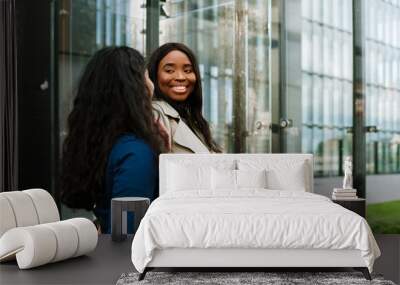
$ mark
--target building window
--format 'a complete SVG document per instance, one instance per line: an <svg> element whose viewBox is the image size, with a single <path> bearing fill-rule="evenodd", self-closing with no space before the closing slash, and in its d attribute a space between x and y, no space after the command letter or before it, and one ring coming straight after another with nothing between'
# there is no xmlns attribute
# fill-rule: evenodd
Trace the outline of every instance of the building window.
<svg viewBox="0 0 400 285"><path fill-rule="evenodd" d="M367 173L371 174L394 173L400 173L400 3L397 1L367 0L366 5L365 14L366 32L365 48L366 60L366 126L375 126L378 130L375 132L367 133L366 142Z"/></svg>
<svg viewBox="0 0 400 285"><path fill-rule="evenodd" d="M352 107L353 101L352 80L352 1L320 1L302 0L302 36L301 40L302 56L301 66L302 76L302 152L310 152L314 154L315 160L315 175L320 176L336 176L341 174L343 156L352 155L352 136L351 132L352 122Z"/></svg>

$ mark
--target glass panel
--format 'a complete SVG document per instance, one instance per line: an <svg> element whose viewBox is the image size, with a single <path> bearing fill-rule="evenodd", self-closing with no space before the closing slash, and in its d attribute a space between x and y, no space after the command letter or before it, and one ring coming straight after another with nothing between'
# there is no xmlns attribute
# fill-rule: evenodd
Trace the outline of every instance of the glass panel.
<svg viewBox="0 0 400 285"><path fill-rule="evenodd" d="M165 12L160 19L160 44L173 41L186 43L195 53L201 66L203 89L204 115L211 125L213 136L226 152L234 152L233 119L236 111L233 100L235 90L233 76L243 72L246 89L241 96L245 96L245 112L246 130L242 131L247 135L245 152L270 152L270 125L271 119L269 103L269 41L268 30L269 11L268 6L270 1L264 0L232 1L222 0L212 0L168 1L161 3L161 9ZM245 41L244 50L235 52L235 38L240 32L236 30L244 31L242 40ZM243 70L234 70L238 54L245 59L245 65ZM243 9L246 16L239 23L235 22L235 14L239 9Z"/></svg>
<svg viewBox="0 0 400 285"><path fill-rule="evenodd" d="M365 49L366 59L365 72L367 76L366 85L366 123L370 126L376 126L378 131L366 135L367 174L379 174L400 173L400 75L399 71L400 47L400 5L399 1L367 0L365 20L368 25L366 30ZM391 187L393 192L387 189L370 189L370 191L384 191L385 193L373 195L368 199L367 212L368 221L374 233L389 234L400 234L398 214L400 207L400 201L395 187Z"/></svg>
<svg viewBox="0 0 400 285"><path fill-rule="evenodd" d="M399 23L400 13L400 5L381 0L368 0L366 12L366 23L369 23L367 27L365 44L367 85L366 102L366 121L368 125L377 127L378 133L367 133L367 154L368 162L367 173L400 173L399 165L400 157L398 151L400 143L400 119L399 115L400 89L399 81L400 77L399 71L400 45L399 41L400 37Z"/></svg>
<svg viewBox="0 0 400 285"><path fill-rule="evenodd" d="M342 157L352 154L352 135L349 131L352 126L352 105L353 101L352 80L352 2L345 0L326 1L316 0L301 0L299 9L287 9L286 13L286 26L291 26L290 22L296 21L297 11L301 10L301 56L300 81L301 87L295 96L288 91L281 96L286 96L283 116L292 120L292 126L283 130L285 134L283 143L287 152L310 152L314 154L315 162L315 175L320 176L337 176L341 174ZM296 33L296 29L288 28L286 32L288 39L286 45L286 51L292 59L294 53L299 51L292 47L297 45L291 34ZM297 78L288 77L287 86L297 85ZM283 68L289 70L295 68L294 61L290 60ZM293 131L297 126L300 117L300 132ZM294 104L295 98L301 98L301 104ZM286 1L287 5L293 1Z"/></svg>

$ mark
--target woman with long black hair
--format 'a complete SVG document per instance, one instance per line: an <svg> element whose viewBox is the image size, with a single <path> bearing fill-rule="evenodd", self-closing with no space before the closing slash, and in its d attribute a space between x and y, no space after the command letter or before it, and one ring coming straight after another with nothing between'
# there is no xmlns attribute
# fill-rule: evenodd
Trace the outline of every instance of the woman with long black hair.
<svg viewBox="0 0 400 285"><path fill-rule="evenodd" d="M210 128L208 123L202 115L202 86L198 63L194 54L186 45L179 43L166 43L154 51L149 60L148 66L149 76L155 85L153 100L153 106L155 112L167 129L172 147L170 152L177 153L198 153L221 152L220 148L212 138Z"/></svg>
<svg viewBox="0 0 400 285"><path fill-rule="evenodd" d="M82 208L93 211L100 223L102 232L110 232L110 202L112 197L133 196L139 196L154 199L158 194L158 167L157 156L162 151L164 144L153 118L152 111L151 96L153 89L152 82L148 79L143 56L137 51L128 47L109 47L98 51L88 63L80 80L72 110L67 121L68 133L63 145L62 156L61 189L61 198L63 203L70 208Z"/></svg>

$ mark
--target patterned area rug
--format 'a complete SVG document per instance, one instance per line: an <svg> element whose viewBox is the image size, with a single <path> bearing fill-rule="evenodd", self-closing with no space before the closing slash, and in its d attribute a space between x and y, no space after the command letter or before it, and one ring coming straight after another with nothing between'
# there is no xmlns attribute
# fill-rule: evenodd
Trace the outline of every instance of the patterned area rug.
<svg viewBox="0 0 400 285"><path fill-rule="evenodd" d="M116 285L131 285L138 284L142 285L151 284L155 284L159 285L168 284L176 285L195 284L231 285L233 284L242 285L249 284L286 285L309 284L348 285L352 284L396 285L392 281L384 280L382 276L376 275L372 275L373 281L366 280L361 273L357 272L148 272L144 280L138 281L139 273L134 273L122 274Z"/></svg>

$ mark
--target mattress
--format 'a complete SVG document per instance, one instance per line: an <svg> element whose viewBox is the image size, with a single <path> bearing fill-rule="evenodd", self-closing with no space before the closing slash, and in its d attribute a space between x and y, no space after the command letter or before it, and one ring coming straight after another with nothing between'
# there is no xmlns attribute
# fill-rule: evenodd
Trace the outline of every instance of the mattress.
<svg viewBox="0 0 400 285"><path fill-rule="evenodd" d="M212 192L184 191L167 193L155 200L141 222L132 244L132 261L136 269L141 273L152 259L156 249L182 248L203 249L213 248L280 249L308 249L359 250L367 267L372 271L374 260L379 256L380 252L369 226L364 218L334 203L329 199L323 196L307 192L258 189L242 189L238 191L227 191Z"/></svg>

